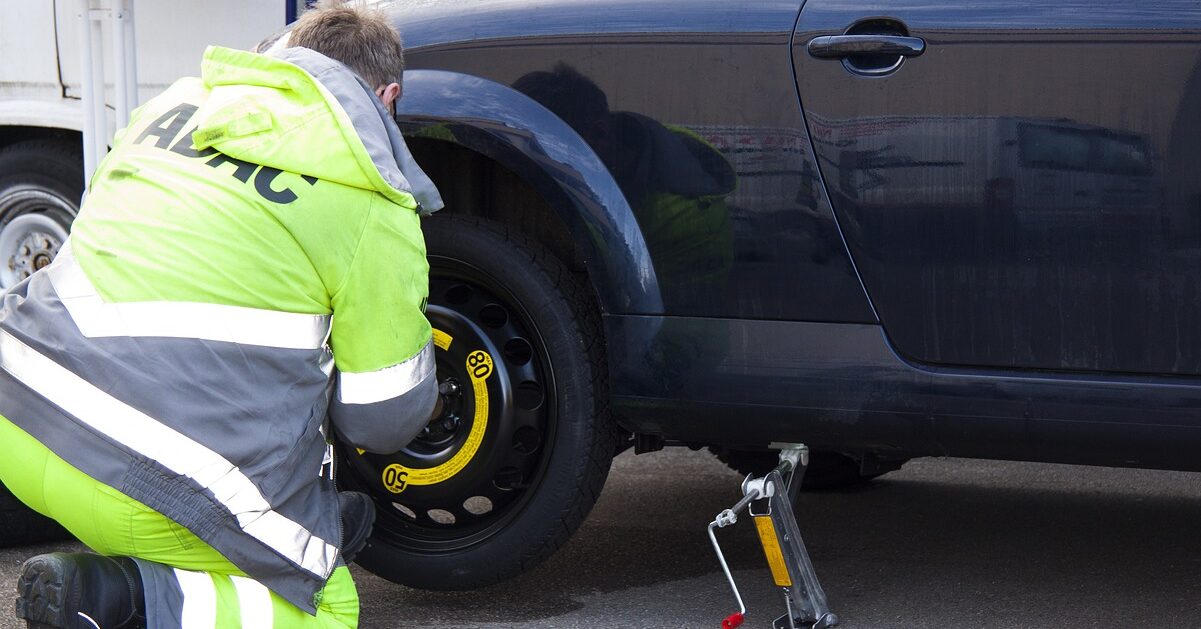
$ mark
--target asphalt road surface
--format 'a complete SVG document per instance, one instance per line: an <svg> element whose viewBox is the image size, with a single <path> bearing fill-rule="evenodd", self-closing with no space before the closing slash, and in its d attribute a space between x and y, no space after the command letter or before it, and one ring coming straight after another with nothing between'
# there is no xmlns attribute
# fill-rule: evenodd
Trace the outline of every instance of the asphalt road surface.
<svg viewBox="0 0 1201 629"><path fill-rule="evenodd" d="M861 489L850 492L803 494L798 504L800 527L832 607L843 619L842 627L1201 627L1201 476L1193 474L941 459L916 461ZM363 603L363 628L715 627L736 607L706 538L705 527L717 512L737 500L739 477L706 453L681 450L639 456L621 455L595 511L569 544L541 566L515 580L475 593L432 593L402 588L358 570L356 574ZM783 610L749 523L721 533L749 609L746 627L767 627ZM52 545L0 551L0 582L13 584L22 558L56 548ZM17 628L10 611L0 615L0 629Z"/></svg>

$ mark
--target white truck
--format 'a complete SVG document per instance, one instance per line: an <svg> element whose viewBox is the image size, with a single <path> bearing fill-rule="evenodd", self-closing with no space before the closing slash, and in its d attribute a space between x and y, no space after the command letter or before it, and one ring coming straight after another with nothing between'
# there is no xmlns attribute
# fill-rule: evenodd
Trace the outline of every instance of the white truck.
<svg viewBox="0 0 1201 629"><path fill-rule="evenodd" d="M201 55L209 44L248 48L286 25L307 4L302 0L40 0L0 2L0 291L49 263L65 238L84 189L85 152L92 163L104 152L107 143L131 107L161 91L178 77L198 74ZM104 108L94 98L96 139L93 150L85 151L83 130L88 126L86 80L94 64L103 66L92 85L104 84ZM135 68L137 72L122 74L117 68ZM123 90L121 83L127 76L135 77Z"/></svg>

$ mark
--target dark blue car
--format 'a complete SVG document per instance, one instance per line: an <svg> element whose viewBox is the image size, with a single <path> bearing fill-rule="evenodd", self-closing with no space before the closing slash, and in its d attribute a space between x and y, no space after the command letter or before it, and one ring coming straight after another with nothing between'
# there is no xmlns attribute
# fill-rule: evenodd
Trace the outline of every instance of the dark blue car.
<svg viewBox="0 0 1201 629"><path fill-rule="evenodd" d="M601 489L612 455L626 447L706 446L740 470L770 464L772 443L803 442L816 452L806 484L825 487L861 482L919 456L957 456L1201 471L1201 64L1201 5L1185 0L970 0L941 4L920 0L576 1L386 2L406 40L409 65L399 119L415 154L441 188L448 208L426 223L432 268L429 315L442 334L438 361L449 411L406 450L387 457L344 453L341 482L373 492L382 505L374 542L360 561L387 578L423 587L467 589L511 576L553 552L581 522Z"/></svg>
<svg viewBox="0 0 1201 629"><path fill-rule="evenodd" d="M815 453L807 485L831 488L864 481L920 456L953 456L1201 471L1201 5L1192 0L888 0L400 0L385 3L406 40L408 66L398 120L416 157L437 184L448 207L424 223L432 267L428 316L434 322L445 411L406 450L387 456L341 450L338 481L376 496L379 514L372 543L358 561L386 578L422 588L477 588L520 573L555 551L585 518L603 486L612 456L626 448L708 447L739 470L771 464L773 443L806 443Z"/></svg>

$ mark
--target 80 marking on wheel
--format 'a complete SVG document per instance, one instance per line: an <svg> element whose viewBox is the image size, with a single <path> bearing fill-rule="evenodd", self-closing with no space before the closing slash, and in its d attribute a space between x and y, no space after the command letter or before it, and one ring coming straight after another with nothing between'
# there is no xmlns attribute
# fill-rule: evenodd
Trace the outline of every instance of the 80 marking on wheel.
<svg viewBox="0 0 1201 629"><path fill-rule="evenodd" d="M493 360L489 354L481 350L477 350L470 353L466 360L467 368L473 379L481 381L486 380L493 370Z"/></svg>

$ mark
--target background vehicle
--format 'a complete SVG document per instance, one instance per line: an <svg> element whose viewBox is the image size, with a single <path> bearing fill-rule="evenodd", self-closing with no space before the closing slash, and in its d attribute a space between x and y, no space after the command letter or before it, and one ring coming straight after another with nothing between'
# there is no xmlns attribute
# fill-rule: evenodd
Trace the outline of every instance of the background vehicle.
<svg viewBox="0 0 1201 629"><path fill-rule="evenodd" d="M408 449L385 457L343 450L339 481L374 494L381 509L375 537L359 561L387 578L422 587L467 589L525 570L564 542L594 503L615 450L677 444L714 447L734 465L754 465L773 442L804 442L821 452L833 483L884 473L911 457L942 455L1201 471L1201 219L1201 148L1201 10L1185 0L1061 2L896 0L887 6L853 0L654 1L490 0L469 5L449 2L386 2L406 40L409 64L398 118L414 153L441 189L448 207L426 223L432 269L430 307L448 410ZM827 37L842 34L885 52L841 54Z"/></svg>
<svg viewBox="0 0 1201 629"><path fill-rule="evenodd" d="M49 263L65 239L84 188L81 134L84 118L80 81L82 61L79 15L86 4L110 24L114 1L55 0L44 2L11 2L0 5L0 126L0 291ZM136 5L141 26L136 35L140 75L138 94L143 101L162 90L178 77L196 73L197 61L209 43L249 48L265 35L282 27L304 4L292 1L244 3L233 0L188 0L168 3L142 1ZM0 485L0 546L17 545L63 537L66 531L24 508L7 490ZM119 124L114 114L113 72L115 51L110 43L95 48L105 51L108 138Z"/></svg>
<svg viewBox="0 0 1201 629"><path fill-rule="evenodd" d="M125 121L118 121L113 111L116 56L109 27L114 7L121 7L121 0L54 0L43 2L9 2L0 7L0 131L0 288L8 287L50 261L65 237L83 190L83 157L80 133L85 121L81 80L84 57L80 14L87 5L105 25L94 48L103 51L108 138ZM295 0L256 2L183 0L169 3L146 1L136 3L136 52L139 82L137 93L142 101L156 94L179 77L196 74L200 56L208 44L250 48L267 34L282 28L299 7Z"/></svg>

